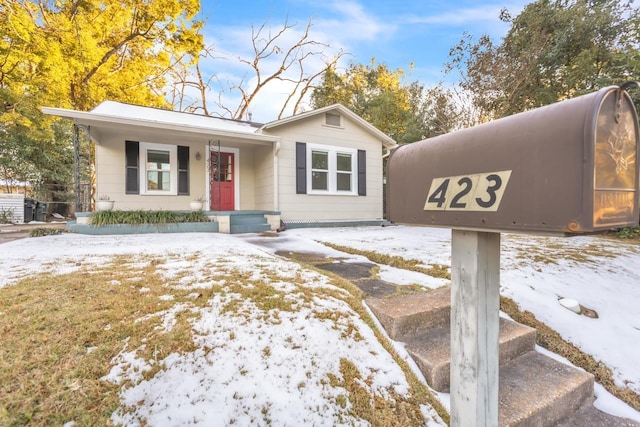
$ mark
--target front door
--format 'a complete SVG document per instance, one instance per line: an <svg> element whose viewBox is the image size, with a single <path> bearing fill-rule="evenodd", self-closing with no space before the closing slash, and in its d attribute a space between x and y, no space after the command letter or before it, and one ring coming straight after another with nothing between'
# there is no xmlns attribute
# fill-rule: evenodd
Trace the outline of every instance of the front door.
<svg viewBox="0 0 640 427"><path fill-rule="evenodd" d="M214 211L231 211L235 209L235 162L233 153L219 152L212 152L210 158L210 196L211 204L210 209Z"/></svg>

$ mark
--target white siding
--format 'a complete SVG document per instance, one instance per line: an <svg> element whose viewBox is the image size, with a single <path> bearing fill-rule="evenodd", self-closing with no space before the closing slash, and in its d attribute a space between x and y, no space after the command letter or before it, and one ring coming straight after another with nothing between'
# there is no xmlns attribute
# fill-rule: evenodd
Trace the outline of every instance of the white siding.
<svg viewBox="0 0 640 427"><path fill-rule="evenodd" d="M349 120L346 116L342 116L342 126L338 128L324 125L324 115L320 114L303 120L274 128L271 132L282 137L282 144L279 156L279 209L282 213L282 219L286 221L347 220L381 219L383 215L382 158L382 141L377 139L369 132ZM367 196L339 195L322 195L296 194L296 142L334 146L366 151L367 175Z"/></svg>
<svg viewBox="0 0 640 427"><path fill-rule="evenodd" d="M258 147L255 151L255 158L254 163L256 190L256 209L265 210L274 210L274 173L273 148L263 147Z"/></svg>
<svg viewBox="0 0 640 427"><path fill-rule="evenodd" d="M12 222L17 223L22 223L24 220L24 194L0 194L0 211L9 213L10 212L13 219Z"/></svg>

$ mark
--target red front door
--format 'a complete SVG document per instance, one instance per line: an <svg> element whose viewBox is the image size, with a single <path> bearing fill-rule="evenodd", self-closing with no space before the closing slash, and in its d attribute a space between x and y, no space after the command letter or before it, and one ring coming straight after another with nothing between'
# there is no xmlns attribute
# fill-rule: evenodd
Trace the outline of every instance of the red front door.
<svg viewBox="0 0 640 427"><path fill-rule="evenodd" d="M212 152L210 164L210 198L211 202L210 209L214 211L230 211L235 209L235 162L233 153L217 152Z"/></svg>

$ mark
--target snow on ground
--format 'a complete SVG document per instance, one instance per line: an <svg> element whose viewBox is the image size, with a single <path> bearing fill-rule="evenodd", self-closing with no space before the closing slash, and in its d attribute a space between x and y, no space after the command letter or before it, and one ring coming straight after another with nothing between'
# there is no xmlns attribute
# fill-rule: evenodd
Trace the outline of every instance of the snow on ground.
<svg viewBox="0 0 640 427"><path fill-rule="evenodd" d="M617 383L640 393L640 365L638 361L640 345L640 245L636 242L592 236L566 237L501 234L501 293L515 300L522 310L529 310L541 321L560 333L564 339L571 342L612 369ZM300 229L285 232L304 239L313 239L350 247L420 260L427 265L436 263L450 265L450 230L439 228L398 226L373 228L335 228L324 230ZM573 313L559 304L559 298L573 298L585 307L597 311L597 319Z"/></svg>
<svg viewBox="0 0 640 427"><path fill-rule="evenodd" d="M166 260L158 267L171 284L161 299L171 301L171 287L196 290L224 284L229 277L222 272L245 273L247 288L264 281L291 300L296 309L273 312L232 292L217 293L192 324L196 351L183 354L172 354L161 360L149 360L139 357L137 348L129 348L128 339L103 379L122 386L120 393L122 407L111 416L115 423L126 425L272 425L287 426L310 425L368 425L367 421L349 415L350 404L344 387L332 383L331 377L341 379L341 360L347 360L356 366L361 376L361 384L368 392L389 399L408 394L409 387L405 374L375 336L373 331L339 295L349 293L331 284L326 276L274 255L239 238L220 234L93 236L67 234L33 239L24 239L0 245L0 288L38 273L67 273L88 266L106 264L116 255L127 255L129 263L145 265L145 258L161 256ZM175 304L172 309L157 313L165 330L172 329L178 312L195 309L185 304ZM143 373L153 369L157 363L161 369L148 380ZM234 299L239 303L235 311L225 310ZM443 425L429 420L431 426ZM149 316L137 320L144 323Z"/></svg>
<svg viewBox="0 0 640 427"><path fill-rule="evenodd" d="M198 342L217 351L170 357L163 362L166 369L148 381L136 381L122 389L123 405L143 401L134 414L118 413L116 419L127 423L139 418L157 425L170 418L177 423L188 423L187 414L195 420L206 421L206 413L213 407L229 421L234 416L241 425L244 415L262 420L264 410L275 425L291 425L303 420L318 424L333 424L344 415L344 409L335 404L336 390L324 386L322 380L328 372L338 373L337 361L344 356L356 361L358 368L377 379L374 383L380 392L391 386L400 393L406 388L406 381L398 367L349 306L337 299L316 298L311 306L283 316L279 325L264 326L251 306L251 316L241 318L220 312L221 300L207 308L194 326ZM637 362L640 334L640 244L594 236L569 238L502 234L501 293L515 300L523 310L528 310L567 339L611 368L617 382L640 393L640 366ZM279 251L312 252L356 262L365 258L335 251L317 242L325 242L419 260L425 265L438 264L450 265L450 230L431 227L387 227L291 229L276 237L261 237L254 235L229 236L216 234L106 236L63 235L20 240L0 245L0 288L37 272L65 273L78 270L81 265L101 264L114 255L172 255L165 267L167 277L189 269L196 272L189 254L202 253L198 260L223 258L236 268L275 273L282 278L281 288L288 289L287 278L302 274L308 286L330 286L324 277L272 254ZM357 327L364 340L346 339L329 325L304 314L314 310L338 310ZM415 283L429 287L437 287L447 283L422 274L381 266L381 278L399 284ZM606 392L597 390L601 409L640 420L640 413L618 403L607 403ZM126 349L108 379L125 382L134 349ZM573 298L583 306L597 312L597 319L575 314L558 304L559 298ZM194 273L181 278L188 287L209 286ZM267 343L281 341L288 338L286 346L271 346L269 358L261 356ZM273 391L273 397L268 400L265 394L248 395L247 389ZM237 338L224 346L215 347L232 331ZM245 364L247 375L237 375L240 364ZM256 355L250 359L236 357L239 352ZM305 351L293 350L302 345Z"/></svg>

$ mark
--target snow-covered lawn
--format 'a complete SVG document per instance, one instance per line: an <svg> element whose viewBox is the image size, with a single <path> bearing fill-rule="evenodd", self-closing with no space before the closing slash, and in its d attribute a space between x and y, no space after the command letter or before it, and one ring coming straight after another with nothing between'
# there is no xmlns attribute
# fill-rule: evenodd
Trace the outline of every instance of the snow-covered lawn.
<svg viewBox="0 0 640 427"><path fill-rule="evenodd" d="M386 399L409 394L409 385L402 370L356 311L347 303L348 295L323 275L275 255L277 251L313 252L361 261L363 257L347 255L321 245L318 241L421 260L424 264L450 264L450 230L421 227L369 227L363 228L291 229L276 237L249 235L193 234L106 236L63 235L20 240L0 245L0 288L42 272L61 274L107 263L115 256L124 255L144 266L146 258L162 257L166 260L158 268L173 288L198 290L225 285L224 272L242 272L250 283L267 283L276 292L288 295L292 309L274 313L232 291L218 293L200 312L192 327L196 350L186 354L174 354L155 362L137 357L136 349L124 345L103 379L122 385L120 395L122 406L112 418L125 424L182 425L201 423L208 425L248 424L307 425L367 424L350 416L348 394L340 383L342 361L347 360L356 366L369 392ZM594 237L555 238L504 234L502 238L501 292L582 349L611 368L618 383L640 391L640 244ZM381 265L380 278L399 284L415 283L430 287L439 287L448 281ZM582 305L597 312L597 319L575 314L557 303L560 297L577 299ZM170 329L177 312L189 309L176 303L175 309L160 313L165 328ZM143 371L151 369L154 362L163 366L153 377L144 380ZM428 424L442 425L430 419L433 413L423 407ZM640 420L640 413L627 409L624 415ZM169 287L163 300L173 298ZM233 302L235 310L226 310Z"/></svg>

